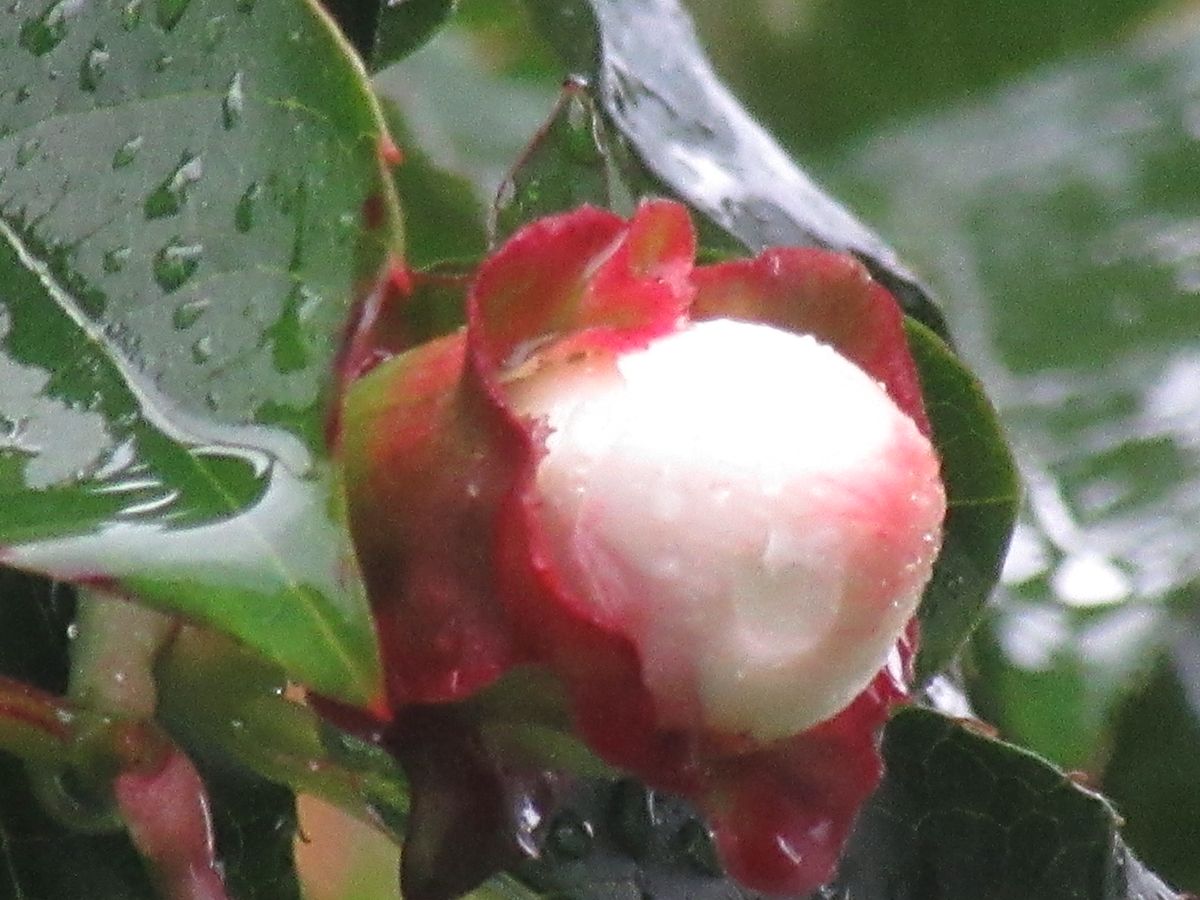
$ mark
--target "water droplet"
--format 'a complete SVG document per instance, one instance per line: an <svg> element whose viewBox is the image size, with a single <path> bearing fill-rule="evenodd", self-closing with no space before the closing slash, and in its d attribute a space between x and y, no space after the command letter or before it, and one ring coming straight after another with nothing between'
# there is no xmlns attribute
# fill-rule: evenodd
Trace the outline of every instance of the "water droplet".
<svg viewBox="0 0 1200 900"><path fill-rule="evenodd" d="M192 346L192 359L197 365L201 365L207 362L213 356L213 344L210 336L206 335L196 340Z"/></svg>
<svg viewBox="0 0 1200 900"><path fill-rule="evenodd" d="M123 28L127 31L133 31L139 26L142 18L143 4L143 0L129 0L124 5L122 9L121 19Z"/></svg>
<svg viewBox="0 0 1200 900"><path fill-rule="evenodd" d="M19 104L25 102L30 97L31 93L29 87L26 85L22 85L17 90L15 96L15 102Z"/></svg>
<svg viewBox="0 0 1200 900"><path fill-rule="evenodd" d="M303 285L298 285L288 294L278 320L263 333L270 345L273 365L277 373L286 374L305 368L309 362L308 342L300 311L305 308L312 309L315 295Z"/></svg>
<svg viewBox="0 0 1200 900"><path fill-rule="evenodd" d="M233 76L222 99L222 118L225 129L229 130L236 126L242 116L244 105L244 98L242 74L239 70Z"/></svg>
<svg viewBox="0 0 1200 900"><path fill-rule="evenodd" d="M156 253L153 263L153 273L155 280L164 292L170 293L178 289L195 273L203 253L203 247L199 244L186 244L177 238Z"/></svg>
<svg viewBox="0 0 1200 900"><path fill-rule="evenodd" d="M228 24L224 16L217 15L211 18L207 23L205 29L204 44L207 51L212 52L221 42L228 32Z"/></svg>
<svg viewBox="0 0 1200 900"><path fill-rule="evenodd" d="M683 825L677 836L677 843L683 857L695 870L704 875L718 877L723 874L709 831L699 820L693 819Z"/></svg>
<svg viewBox="0 0 1200 900"><path fill-rule="evenodd" d="M128 261L131 255L131 249L128 247L121 247L109 251L104 254L102 260L102 265L105 272L110 274L118 272L122 270Z"/></svg>
<svg viewBox="0 0 1200 900"><path fill-rule="evenodd" d="M154 60L154 68L156 72L161 73L167 70L173 62L173 56L166 54L161 54Z"/></svg>
<svg viewBox="0 0 1200 900"><path fill-rule="evenodd" d="M584 858L591 852L594 840L594 830L591 823L574 812L567 809L553 821L546 842L546 850L557 859L567 861L576 861Z"/></svg>
<svg viewBox="0 0 1200 900"><path fill-rule="evenodd" d="M24 167L33 159L40 147L40 141L35 138L31 138L20 144L15 155L15 163L18 168Z"/></svg>
<svg viewBox="0 0 1200 900"><path fill-rule="evenodd" d="M635 858L639 858L647 852L652 845L655 828L657 824L654 795L637 781L623 780L615 788L611 813L611 823L623 849Z"/></svg>
<svg viewBox="0 0 1200 900"><path fill-rule="evenodd" d="M186 11L190 0L156 0L156 21L161 28L167 31L174 29Z"/></svg>
<svg viewBox="0 0 1200 900"><path fill-rule="evenodd" d="M143 136L136 136L126 141L115 153L112 162L113 169L120 169L125 167L132 163L136 157L144 142Z"/></svg>
<svg viewBox="0 0 1200 900"><path fill-rule="evenodd" d="M91 93L96 90L105 73L111 56L103 43L97 42L89 51L85 58L80 71L80 88Z"/></svg>
<svg viewBox="0 0 1200 900"><path fill-rule="evenodd" d="M161 218L178 214L188 199L188 191L203 175L202 157L191 155L185 152L175 169L147 197L144 204L144 214L147 219Z"/></svg>
<svg viewBox="0 0 1200 900"><path fill-rule="evenodd" d="M67 34L68 18L78 12L82 5L75 0L60 0L48 8L41 16L28 20L22 25L18 40L22 47L39 56L44 55L60 44Z"/></svg>
<svg viewBox="0 0 1200 900"><path fill-rule="evenodd" d="M172 317L173 326L179 330L187 330L194 326L211 302L208 298L196 298L184 302L175 308Z"/></svg>
<svg viewBox="0 0 1200 900"><path fill-rule="evenodd" d="M67 628L67 636L69 640L77 640L79 636L80 631L78 623L72 621Z"/></svg>
<svg viewBox="0 0 1200 900"><path fill-rule="evenodd" d="M235 227L239 233L248 233L254 224L255 210L257 201L261 194L261 186L256 182L252 182L241 195L235 208L234 221Z"/></svg>

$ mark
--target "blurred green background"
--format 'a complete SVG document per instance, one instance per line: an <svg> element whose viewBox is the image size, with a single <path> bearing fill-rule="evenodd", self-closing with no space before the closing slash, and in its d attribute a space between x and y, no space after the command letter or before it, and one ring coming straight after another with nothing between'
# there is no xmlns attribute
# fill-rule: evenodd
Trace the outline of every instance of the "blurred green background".
<svg viewBox="0 0 1200 900"><path fill-rule="evenodd" d="M803 165L888 240L930 285L945 308L960 352L982 377L1016 446L1028 489L1026 503L1001 590L963 661L974 704L1008 738L1082 773L1112 796L1128 822L1125 835L1147 863L1181 887L1200 891L1200 446L1200 6L1144 0L1014 0L969 4L939 0L690 0L688 5L721 76ZM451 28L407 60L377 75L379 89L400 107L409 136L435 164L465 175L456 209L473 196L479 215L514 159L551 108L564 72L552 52L538 42L518 2L463 0ZM464 223L458 250L466 252L484 240L478 228Z"/></svg>

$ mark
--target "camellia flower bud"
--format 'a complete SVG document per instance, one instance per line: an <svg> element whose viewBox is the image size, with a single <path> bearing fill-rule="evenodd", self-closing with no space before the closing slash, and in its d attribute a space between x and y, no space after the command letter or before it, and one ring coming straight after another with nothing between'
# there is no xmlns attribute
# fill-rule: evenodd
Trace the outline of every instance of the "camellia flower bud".
<svg viewBox="0 0 1200 900"><path fill-rule="evenodd" d="M946 499L897 303L853 258L814 249L774 249L752 259L695 267L693 230L682 206L650 201L629 221L589 207L526 226L481 266L470 289L467 329L404 351L350 386L342 437L352 528L379 628L398 755L410 760L419 809L424 783L452 784L456 762L443 745L435 756L407 751L434 705L470 700L516 667L535 666L562 686L577 733L605 761L692 800L711 825L722 860L733 878L766 893L808 893L831 877L857 810L880 779L879 733L892 704L905 698L915 631L912 618L938 552ZM486 747L476 740L460 759L486 768ZM500 766L475 784L494 784Z"/></svg>
<svg viewBox="0 0 1200 900"><path fill-rule="evenodd" d="M633 639L662 726L708 728L768 741L796 734L843 709L885 663L930 577L945 507L936 454L914 423L865 372L816 339L757 324L720 319L696 323L625 354L582 353L541 366L508 387L515 409L545 424L547 449L537 468L536 489L556 563L598 619Z"/></svg>

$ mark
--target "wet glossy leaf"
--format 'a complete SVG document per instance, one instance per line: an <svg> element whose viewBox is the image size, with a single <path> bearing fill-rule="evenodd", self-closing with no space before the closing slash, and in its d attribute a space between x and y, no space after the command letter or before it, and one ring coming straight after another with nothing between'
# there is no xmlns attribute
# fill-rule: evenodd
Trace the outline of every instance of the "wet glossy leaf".
<svg viewBox="0 0 1200 900"><path fill-rule="evenodd" d="M364 83L328 23L302 0L193 0L175 3L24 4L0 22L0 268L6 288L0 311L0 491L5 499L0 528L5 562L70 578L98 581L225 629L283 663L294 676L331 693L365 701L377 684L373 636L338 516L322 435L330 396L329 366L356 278L377 263L391 234L386 228L361 240L360 206L381 184L375 144L382 126Z"/></svg>
<svg viewBox="0 0 1200 900"><path fill-rule="evenodd" d="M939 332L943 329L939 312L915 277L884 242L790 160L773 138L748 114L713 72L685 11L673 0L529 0L530 10L569 66L594 77L606 112L646 166L664 184L754 251L770 246L815 245L857 254L905 305L907 312Z"/></svg>
<svg viewBox="0 0 1200 900"><path fill-rule="evenodd" d="M1007 549L1021 493L1014 461L993 409L978 382L941 340L925 327L909 319L908 330L910 348L918 368L927 409L941 461L948 500L942 547L919 611L921 635L917 666L919 678L931 677L950 663L974 626L995 585Z"/></svg>

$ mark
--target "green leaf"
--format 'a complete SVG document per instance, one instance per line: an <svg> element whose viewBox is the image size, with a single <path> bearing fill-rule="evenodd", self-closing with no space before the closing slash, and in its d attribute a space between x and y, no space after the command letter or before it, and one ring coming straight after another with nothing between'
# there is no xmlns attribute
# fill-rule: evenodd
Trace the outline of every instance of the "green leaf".
<svg viewBox="0 0 1200 900"><path fill-rule="evenodd" d="M919 679L931 677L950 663L976 623L996 583L1007 550L1020 497L1020 485L1013 459L992 407L977 380L933 332L911 319L906 322L910 349L918 369L934 439L940 457L947 496L947 509L942 546L920 608L920 649L917 666Z"/></svg>
<svg viewBox="0 0 1200 900"><path fill-rule="evenodd" d="M174 2L29 3L0 22L0 172L0 269L6 289L0 305L0 489L5 563L68 578L95 581L226 630L282 663L294 677L328 693L361 702L377 693L379 678L371 623L350 555L324 441L333 354L357 279L374 270L395 238L395 206L375 154L382 123L364 79L323 14L302 0L185 0ZM369 195L380 195L385 227L364 234L359 211Z"/></svg>

